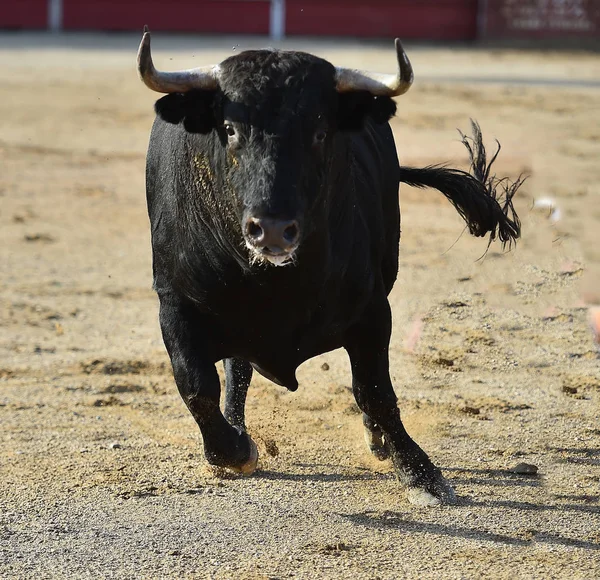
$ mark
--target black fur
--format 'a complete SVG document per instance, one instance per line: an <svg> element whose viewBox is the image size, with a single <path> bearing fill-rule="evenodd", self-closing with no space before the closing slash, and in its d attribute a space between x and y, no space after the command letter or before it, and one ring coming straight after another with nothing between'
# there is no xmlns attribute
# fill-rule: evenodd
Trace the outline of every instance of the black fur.
<svg viewBox="0 0 600 580"><path fill-rule="evenodd" d="M172 124L177 124L183 121L184 129L190 133L199 133L206 134L213 130L216 126L216 117L214 109L216 92L212 91L192 91L185 93L177 93L169 94L155 102L155 111L157 115L165 121Z"/></svg>
<svg viewBox="0 0 600 580"><path fill-rule="evenodd" d="M252 461L252 443L245 432L243 407L253 368L290 391L299 387L294 372L303 361L334 348L345 347L350 357L355 397L366 418L365 425L384 440L389 453L403 482L449 502L452 494L437 468L403 429L389 372L388 349L392 318L387 297L397 276L400 229L398 183L439 188L455 206L475 236L487 234L508 244L519 236L519 224L510 201L517 187L491 176L478 128L470 149L474 175L445 167L403 168L399 166L389 119L396 111L395 101L361 92L338 94L335 89L335 69L330 63L308 54L273 51L252 51L228 58L222 64L218 91L168 95L159 99L146 162L147 201L152 230L154 285L159 296L161 327L179 391L202 431L205 453L210 463L236 468ZM281 267L253 262L245 244L244 224L249 215L297 220L301 239L292 265ZM227 359L225 417L220 410L220 384L214 363ZM495 199L498 184L505 188L506 198L501 207Z"/></svg>
<svg viewBox="0 0 600 580"><path fill-rule="evenodd" d="M339 95L338 128L343 131L360 131L364 126L366 119L371 119L374 123L379 124L387 123L396 113L397 106L395 101L388 97L376 97L364 91L349 93L343 93Z"/></svg>

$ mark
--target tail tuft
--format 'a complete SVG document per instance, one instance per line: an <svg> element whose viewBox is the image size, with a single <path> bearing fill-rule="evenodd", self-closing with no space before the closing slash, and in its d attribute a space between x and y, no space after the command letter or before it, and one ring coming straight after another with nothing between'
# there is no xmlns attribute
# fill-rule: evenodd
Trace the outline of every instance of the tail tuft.
<svg viewBox="0 0 600 580"><path fill-rule="evenodd" d="M479 182L483 184L489 197L497 202L505 219L500 219L496 228L491 231L488 246L497 238L502 242L503 246L511 247L520 236L521 227L520 220L513 206L513 198L517 191L525 181L526 177L519 176L516 181L512 182L506 177L498 179L495 174L491 174L492 167L502 147L496 139L497 149L488 164L487 159L487 153L483 143L482 134L479 124L471 118L472 137L466 135L459 130L463 144L469 152L470 160L470 172ZM502 190L498 196L498 189Z"/></svg>
<svg viewBox="0 0 600 580"><path fill-rule="evenodd" d="M464 135L461 131L462 142L469 152L471 165L469 172L438 165L419 168L401 167L400 181L416 187L431 187L443 193L466 223L472 235L482 237L489 234L488 248L494 240L499 239L504 247L511 247L520 236L521 224L512 202L514 195L525 180L520 177L513 183L507 178L498 178L490 172L500 150L500 144L489 162L482 138L480 127L475 121L471 121L473 133L472 137Z"/></svg>

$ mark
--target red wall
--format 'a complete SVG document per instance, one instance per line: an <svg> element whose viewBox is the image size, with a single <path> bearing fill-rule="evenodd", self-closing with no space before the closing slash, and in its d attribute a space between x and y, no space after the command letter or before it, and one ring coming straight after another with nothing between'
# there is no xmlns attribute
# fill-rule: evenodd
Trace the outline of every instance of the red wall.
<svg viewBox="0 0 600 580"><path fill-rule="evenodd" d="M292 35L320 35L366 37L399 37L404 39L449 40L464 40L475 39L477 32L477 0L287 0L286 15L286 33Z"/></svg>
<svg viewBox="0 0 600 580"><path fill-rule="evenodd" d="M269 1L236 0L85 0L63 0L63 21L65 30L141 30L146 23L152 31L170 31L218 33L267 34L269 30Z"/></svg>
<svg viewBox="0 0 600 580"><path fill-rule="evenodd" d="M0 0L2 5L0 8L0 28L17 29L25 28L28 29L43 29L47 28L48 21L47 6L47 0L9 0Z"/></svg>
<svg viewBox="0 0 600 580"><path fill-rule="evenodd" d="M445 40L467 40L476 38L477 26L477 0L287 0L286 13L286 35L303 35L367 37L399 37L408 39ZM66 30L139 30L147 23L151 30L212 33L269 34L270 0L63 0L63 23ZM0 28L45 28L47 24L47 0L0 0ZM495 6L515 5L515 0L490 0L488 5ZM498 22L503 13L491 11L490 23ZM596 0L569 0L573 2L594 4ZM523 0L522 4L539 3L539 0ZM558 0L546 0L551 3Z"/></svg>

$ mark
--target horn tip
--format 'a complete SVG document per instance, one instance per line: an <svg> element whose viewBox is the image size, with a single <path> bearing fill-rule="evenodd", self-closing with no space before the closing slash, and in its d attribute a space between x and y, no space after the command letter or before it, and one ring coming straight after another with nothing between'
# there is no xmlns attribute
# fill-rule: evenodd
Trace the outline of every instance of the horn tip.
<svg viewBox="0 0 600 580"><path fill-rule="evenodd" d="M395 45L396 51L398 58L398 63L400 67L402 76L405 76L408 83L412 83L414 79L414 75L411 63L405 51L399 38L395 38Z"/></svg>
<svg viewBox="0 0 600 580"><path fill-rule="evenodd" d="M138 74L143 81L148 70L152 68L152 61L150 53L150 32L147 25L144 25L144 29L143 36L140 43L137 56L137 64Z"/></svg>
<svg viewBox="0 0 600 580"><path fill-rule="evenodd" d="M399 38L396 38L394 42L395 46L396 52L399 55L404 55L406 54L401 41Z"/></svg>
<svg viewBox="0 0 600 580"><path fill-rule="evenodd" d="M143 35L140 44L139 50L140 52L148 50L150 45L151 36L150 31L147 25L144 25Z"/></svg>

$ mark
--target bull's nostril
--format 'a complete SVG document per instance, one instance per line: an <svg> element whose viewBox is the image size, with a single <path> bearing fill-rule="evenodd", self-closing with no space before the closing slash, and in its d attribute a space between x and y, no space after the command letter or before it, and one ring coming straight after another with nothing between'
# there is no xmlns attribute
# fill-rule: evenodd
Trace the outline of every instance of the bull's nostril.
<svg viewBox="0 0 600 580"><path fill-rule="evenodd" d="M250 238L255 239L253 240L258 240L262 237L264 233L262 228L257 222L253 221L249 221L247 228L247 232Z"/></svg>
<svg viewBox="0 0 600 580"><path fill-rule="evenodd" d="M283 232L283 236L286 242L292 244L297 241L299 234L298 226L296 223L292 223L285 228Z"/></svg>

